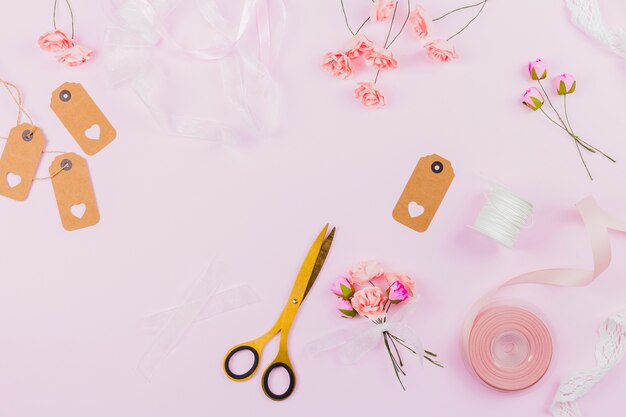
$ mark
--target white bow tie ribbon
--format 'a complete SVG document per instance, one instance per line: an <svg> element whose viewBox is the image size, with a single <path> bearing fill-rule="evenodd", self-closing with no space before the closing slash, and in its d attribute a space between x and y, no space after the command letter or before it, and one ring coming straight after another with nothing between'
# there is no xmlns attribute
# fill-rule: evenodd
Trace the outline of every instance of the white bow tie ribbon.
<svg viewBox="0 0 626 417"><path fill-rule="evenodd" d="M218 6L218 0L125 0L118 2L109 2L109 14L114 24L107 30L105 41L107 52L107 77L111 85L129 85L163 128L171 135L210 140L227 144L237 143L272 133L277 128L279 119L279 97L276 83L271 74L271 63L277 56L284 37L286 11L283 0L244 0L236 22L229 21ZM174 57L181 58L184 65L191 63L201 76L174 76L173 64L164 60L159 48L172 53ZM203 33L200 39L185 27L194 27L180 11L190 9L202 19ZM184 44L180 38L193 39L194 43L202 42L203 47L192 47ZM221 2L232 9L235 2ZM190 92L185 97L185 88Z"/></svg>

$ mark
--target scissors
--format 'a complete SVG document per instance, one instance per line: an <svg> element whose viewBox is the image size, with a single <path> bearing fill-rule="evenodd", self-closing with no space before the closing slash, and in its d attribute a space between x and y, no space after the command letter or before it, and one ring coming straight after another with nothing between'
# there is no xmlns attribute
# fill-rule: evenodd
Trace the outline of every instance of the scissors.
<svg viewBox="0 0 626 417"><path fill-rule="evenodd" d="M275 324L268 332L256 339L232 347L227 353L224 360L224 371L231 380L238 382L250 379L257 371L261 354L266 344L280 332L280 341L277 356L264 372L262 378L262 388L267 397L276 401L284 400L290 396L294 390L296 381L294 371L288 355L288 336L290 328L302 302L308 294L322 267L329 252L335 232L335 228L326 236L329 225L327 224L319 234L310 249L296 278L287 303ZM248 351L253 354L254 360L250 370L241 374L235 374L230 367L230 362L234 355L242 351ZM281 394L273 393L269 385L269 378L272 372L278 368L282 368L287 372L289 379L289 384L285 392Z"/></svg>

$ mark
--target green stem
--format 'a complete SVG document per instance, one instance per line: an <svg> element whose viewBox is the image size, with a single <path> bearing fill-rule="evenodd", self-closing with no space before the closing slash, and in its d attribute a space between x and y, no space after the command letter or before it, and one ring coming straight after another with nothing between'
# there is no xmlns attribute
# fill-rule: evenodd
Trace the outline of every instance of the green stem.
<svg viewBox="0 0 626 417"><path fill-rule="evenodd" d="M580 148L580 143L577 141L575 141L576 146L581 160L582 161L585 168L590 179L590 180L594 181L593 180L592 176L585 161Z"/></svg>
<svg viewBox="0 0 626 417"><path fill-rule="evenodd" d="M471 8L478 6L481 4L483 4L486 0L480 2L475 4L462 7L455 9L437 18L433 19L432 20L432 21L436 21L441 19L451 14L464 9Z"/></svg>
<svg viewBox="0 0 626 417"><path fill-rule="evenodd" d="M383 333L384 338L384 342L387 349L393 365L394 367L394 371L399 382L403 389L404 390L406 391L399 374L397 366L394 358L391 352L387 338L387 332Z"/></svg>
<svg viewBox="0 0 626 417"><path fill-rule="evenodd" d="M411 12L410 0L407 0L407 15L399 31L398 32L392 40L387 46L387 48L391 47L391 46L403 31L410 16Z"/></svg>
<svg viewBox="0 0 626 417"><path fill-rule="evenodd" d="M485 6L487 2L487 0L482 1L482 5L476 15L460 30L448 38L447 41L449 41L453 38L458 35L466 29L481 13Z"/></svg>
<svg viewBox="0 0 626 417"><path fill-rule="evenodd" d="M595 153L595 150L590 146L582 141L581 141L574 135L564 126L560 124L557 122L547 114L543 108L539 108L542 112L550 121L570 135L573 139L587 150L590 152Z"/></svg>
<svg viewBox="0 0 626 417"><path fill-rule="evenodd" d="M559 119L564 129L567 131L567 129L565 123L556 109L552 103L548 95L541 82L542 81L538 79L537 81L545 96L548 103Z"/></svg>
<svg viewBox="0 0 626 417"><path fill-rule="evenodd" d="M393 345L397 355L400 367L404 366L403 365L402 359L400 355L399 351L395 342L392 337L391 339L392 345ZM390 336L393 336L390 333L389 333Z"/></svg>
<svg viewBox="0 0 626 417"><path fill-rule="evenodd" d="M567 124L571 133L576 140L584 146L589 147L600 153L608 159L615 163L616 161L611 157L599 149L585 141L578 136L574 134L573 129L569 120L567 109L567 102L566 100L567 94L563 94L564 100L564 111Z"/></svg>

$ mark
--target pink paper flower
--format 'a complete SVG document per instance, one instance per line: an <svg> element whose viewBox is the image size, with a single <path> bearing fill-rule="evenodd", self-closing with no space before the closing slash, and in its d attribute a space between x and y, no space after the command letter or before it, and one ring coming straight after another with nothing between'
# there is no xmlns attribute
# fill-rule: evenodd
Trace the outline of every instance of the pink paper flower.
<svg viewBox="0 0 626 417"><path fill-rule="evenodd" d="M71 48L66 50L61 54L56 57L58 62L65 64L69 66L78 66L86 62L92 57L93 53L90 49L77 45Z"/></svg>
<svg viewBox="0 0 626 417"><path fill-rule="evenodd" d="M350 301L346 299L340 298L338 301L337 305L337 309L339 313L343 316L347 318L353 318L357 313L355 309L353 307Z"/></svg>
<svg viewBox="0 0 626 417"><path fill-rule="evenodd" d="M414 32L418 38L422 39L428 36L429 32L429 26L430 18L426 14L423 8L418 5L411 13L408 21Z"/></svg>
<svg viewBox="0 0 626 417"><path fill-rule="evenodd" d="M354 294L354 289L346 277L342 276L338 276L335 280L331 286L330 290L336 295L343 298L347 300L347 299L351 298Z"/></svg>
<svg viewBox="0 0 626 417"><path fill-rule="evenodd" d="M458 57L458 56L453 46L450 42L443 40L437 40L432 42L427 43L424 47L426 50L428 56L435 60L439 62L447 62Z"/></svg>
<svg viewBox="0 0 626 417"><path fill-rule="evenodd" d="M368 39L365 35L360 34L351 38L347 46L348 50L347 50L346 54L350 59L354 59L362 55L365 55L374 49L373 42Z"/></svg>
<svg viewBox="0 0 626 417"><path fill-rule="evenodd" d="M56 31L46 33L39 37L38 42L39 46L44 50L54 52L64 51L74 46L74 41L63 32L59 30L54 30Z"/></svg>
<svg viewBox="0 0 626 417"><path fill-rule="evenodd" d="M374 0L371 9L371 17L374 21L378 22L382 22L390 18L394 11L396 0Z"/></svg>
<svg viewBox="0 0 626 417"><path fill-rule="evenodd" d="M334 77L342 79L347 79L352 73L352 66L350 58L345 54L341 52L330 52L325 54L322 61L322 65L325 70L333 75Z"/></svg>
<svg viewBox="0 0 626 417"><path fill-rule="evenodd" d="M356 285L361 285L369 283L372 280L383 276L384 272L382 266L378 261L363 261L358 263L351 268L348 272L348 279L351 284Z"/></svg>
<svg viewBox="0 0 626 417"><path fill-rule="evenodd" d="M399 281L396 281L392 283L387 292L389 301L393 304L397 304L407 300L409 297L409 293L407 288Z"/></svg>
<svg viewBox="0 0 626 417"><path fill-rule="evenodd" d="M543 103L544 103L544 99L540 91L536 87L532 87L527 89L524 94L522 98L522 104L523 104L534 111L542 107Z"/></svg>
<svg viewBox="0 0 626 417"><path fill-rule="evenodd" d="M576 81L573 75L564 73L556 77L555 82L556 80L556 90L559 95L565 95L570 94L574 92L576 87Z"/></svg>
<svg viewBox="0 0 626 417"><path fill-rule="evenodd" d="M355 98L359 99L364 106L372 108L377 108L386 105L385 98L378 88L376 87L375 83L359 82L355 91Z"/></svg>
<svg viewBox="0 0 626 417"><path fill-rule="evenodd" d="M396 282L400 282L404 286L408 293L409 298L413 297L416 293L414 281L407 275L393 272L385 272L385 278L388 284L392 286Z"/></svg>
<svg viewBox="0 0 626 417"><path fill-rule="evenodd" d="M384 307L387 298L379 287L366 287L358 291L357 291L351 301L353 307L359 315L372 319L378 316L385 314Z"/></svg>
<svg viewBox="0 0 626 417"><path fill-rule="evenodd" d="M392 53L388 50L383 48L374 48L365 56L366 64L373 66L376 70L391 70L397 68L398 64Z"/></svg>
<svg viewBox="0 0 626 417"><path fill-rule="evenodd" d="M541 80L546 78L547 74L547 69L545 65L541 59L537 59L528 63L528 70L530 75L533 80Z"/></svg>

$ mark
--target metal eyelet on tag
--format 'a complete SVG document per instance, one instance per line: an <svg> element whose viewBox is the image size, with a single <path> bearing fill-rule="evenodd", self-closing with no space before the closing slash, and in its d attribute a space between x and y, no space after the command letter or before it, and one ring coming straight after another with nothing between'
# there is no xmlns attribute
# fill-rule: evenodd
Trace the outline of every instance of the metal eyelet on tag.
<svg viewBox="0 0 626 417"><path fill-rule="evenodd" d="M46 142L41 129L25 123L23 123L11 129L0 160L0 194L18 201L23 201L28 197L36 171L40 161Z"/></svg>

